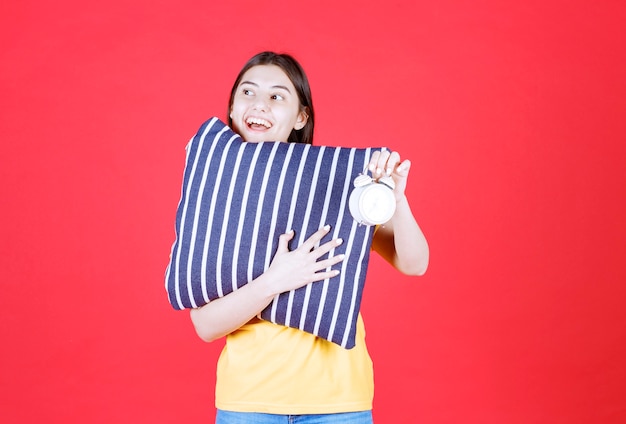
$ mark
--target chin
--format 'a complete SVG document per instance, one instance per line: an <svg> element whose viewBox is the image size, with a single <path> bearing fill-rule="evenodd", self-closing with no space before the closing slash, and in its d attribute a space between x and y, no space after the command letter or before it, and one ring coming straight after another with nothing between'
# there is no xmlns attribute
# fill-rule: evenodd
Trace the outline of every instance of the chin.
<svg viewBox="0 0 626 424"><path fill-rule="evenodd" d="M268 141L267 137L260 134L247 134L243 135L242 133L242 135L246 142L257 143Z"/></svg>

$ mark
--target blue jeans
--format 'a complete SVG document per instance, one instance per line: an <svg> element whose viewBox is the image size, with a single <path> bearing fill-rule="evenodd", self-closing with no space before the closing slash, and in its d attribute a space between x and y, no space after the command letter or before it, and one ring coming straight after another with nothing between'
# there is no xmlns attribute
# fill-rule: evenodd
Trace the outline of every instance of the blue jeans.
<svg viewBox="0 0 626 424"><path fill-rule="evenodd" d="M232 412L231 411L217 410L216 420L216 424L372 424L373 422L371 411L325 414L297 415L281 415L258 413Z"/></svg>

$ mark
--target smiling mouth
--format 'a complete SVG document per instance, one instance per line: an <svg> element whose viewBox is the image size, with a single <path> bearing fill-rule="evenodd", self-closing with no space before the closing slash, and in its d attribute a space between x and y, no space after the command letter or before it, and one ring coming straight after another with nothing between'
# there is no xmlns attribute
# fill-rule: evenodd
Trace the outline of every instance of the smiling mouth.
<svg viewBox="0 0 626 424"><path fill-rule="evenodd" d="M270 129L273 125L268 121L264 119L254 117L250 117L246 119L246 123L249 128L257 130L262 129Z"/></svg>
<svg viewBox="0 0 626 424"><path fill-rule="evenodd" d="M255 130L268 130L272 127L272 123L264 119L251 117L246 119L246 125L248 125L248 128Z"/></svg>

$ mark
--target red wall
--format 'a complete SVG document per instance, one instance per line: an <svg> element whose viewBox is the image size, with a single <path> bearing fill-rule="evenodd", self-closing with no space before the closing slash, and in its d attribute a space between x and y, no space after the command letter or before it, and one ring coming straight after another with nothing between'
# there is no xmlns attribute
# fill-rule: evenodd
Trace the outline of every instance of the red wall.
<svg viewBox="0 0 626 424"><path fill-rule="evenodd" d="M310 75L318 118L318 144L361 146L385 144L413 160L408 194L432 248L428 275L416 279L399 276L377 257L371 265L363 307L376 374L375 420L380 423L626 423L626 247L626 98L625 11L621 1L482 1L308 2L278 2L139 1L65 2L4 2L0 7L0 199L0 268L2 275L0 302L0 422L109 423L212 422L215 361L223 343L203 344L195 335L186 312L175 312L167 303L163 276L174 233L174 213L179 196L185 143L208 116L225 116L228 89L246 58L263 49L287 50L300 59Z"/></svg>

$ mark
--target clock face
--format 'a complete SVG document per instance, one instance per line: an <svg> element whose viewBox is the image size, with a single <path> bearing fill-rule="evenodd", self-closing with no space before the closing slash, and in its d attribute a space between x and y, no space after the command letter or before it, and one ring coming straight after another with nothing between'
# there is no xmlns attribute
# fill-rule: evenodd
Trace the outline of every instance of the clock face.
<svg viewBox="0 0 626 424"><path fill-rule="evenodd" d="M351 195L350 202L350 209L355 219L363 224L370 225L377 225L385 223L392 217L395 210L395 199L392 190L388 187L384 185L375 183L366 186L356 188Z"/></svg>
<svg viewBox="0 0 626 424"><path fill-rule="evenodd" d="M378 224L382 224L390 219L395 209L395 200L392 191L388 188L379 184L373 184L365 188L364 192L361 197L361 211L363 216L369 221Z"/></svg>

